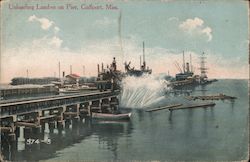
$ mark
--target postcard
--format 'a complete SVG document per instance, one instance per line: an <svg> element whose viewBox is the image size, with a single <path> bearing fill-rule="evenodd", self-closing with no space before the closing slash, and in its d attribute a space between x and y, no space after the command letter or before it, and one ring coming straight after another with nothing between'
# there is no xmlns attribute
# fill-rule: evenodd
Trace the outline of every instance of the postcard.
<svg viewBox="0 0 250 162"><path fill-rule="evenodd" d="M249 2L242 0L234 1L196 0L52 0L1 0L0 49L0 124L1 142L0 161L128 161L247 161L249 157L249 97L248 93L249 63Z"/></svg>

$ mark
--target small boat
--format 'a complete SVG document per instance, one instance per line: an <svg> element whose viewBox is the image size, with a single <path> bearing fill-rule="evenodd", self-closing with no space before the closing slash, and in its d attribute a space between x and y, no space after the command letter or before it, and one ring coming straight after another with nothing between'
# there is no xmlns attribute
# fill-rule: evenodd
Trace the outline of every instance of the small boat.
<svg viewBox="0 0 250 162"><path fill-rule="evenodd" d="M81 91L79 89L67 88L61 88L63 89L59 89L59 93L67 94L72 93L78 93Z"/></svg>
<svg viewBox="0 0 250 162"><path fill-rule="evenodd" d="M97 89L95 87L91 87L84 85L77 87L75 87L71 85L72 86L67 86L63 88L61 88L59 89L59 93L67 94L72 93L78 93L88 91L92 91Z"/></svg>
<svg viewBox="0 0 250 162"><path fill-rule="evenodd" d="M130 119L131 115L131 113L117 114L101 113L93 113L92 111L92 118L100 119L111 120L123 120Z"/></svg>

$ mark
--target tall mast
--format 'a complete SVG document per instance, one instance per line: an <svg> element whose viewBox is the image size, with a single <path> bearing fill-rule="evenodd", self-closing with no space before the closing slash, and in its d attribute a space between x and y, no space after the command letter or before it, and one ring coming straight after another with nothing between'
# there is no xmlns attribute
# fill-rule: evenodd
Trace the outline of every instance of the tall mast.
<svg viewBox="0 0 250 162"><path fill-rule="evenodd" d="M120 9L118 20L118 33L119 37L120 51L122 55L122 62L124 62L124 52L123 48L122 33L122 13Z"/></svg>
<svg viewBox="0 0 250 162"><path fill-rule="evenodd" d="M205 61L206 57L205 58L205 53L203 52L201 56L200 68L201 76L200 75L201 80L205 80L203 79L207 78L207 74L205 73L207 73L207 69L205 65Z"/></svg>
<svg viewBox="0 0 250 162"><path fill-rule="evenodd" d="M140 69L141 67L141 54L140 56Z"/></svg>
<svg viewBox="0 0 250 162"><path fill-rule="evenodd" d="M85 74L85 66L84 65L82 66L83 70L83 77Z"/></svg>
<svg viewBox="0 0 250 162"><path fill-rule="evenodd" d="M59 72L59 80L61 78L60 73L61 75L60 66L60 60L58 64Z"/></svg>
<svg viewBox="0 0 250 162"><path fill-rule="evenodd" d="M192 61L192 56L190 52L190 66L191 72L193 72Z"/></svg>
<svg viewBox="0 0 250 162"><path fill-rule="evenodd" d="M184 50L183 53L183 71L185 74L185 61Z"/></svg>
<svg viewBox="0 0 250 162"><path fill-rule="evenodd" d="M72 74L72 65L70 65L70 74Z"/></svg>
<svg viewBox="0 0 250 162"><path fill-rule="evenodd" d="M143 64L144 70L146 68L145 55L145 49L144 40L143 43Z"/></svg>
<svg viewBox="0 0 250 162"><path fill-rule="evenodd" d="M26 76L28 79L29 75L29 72L27 68L26 72Z"/></svg>

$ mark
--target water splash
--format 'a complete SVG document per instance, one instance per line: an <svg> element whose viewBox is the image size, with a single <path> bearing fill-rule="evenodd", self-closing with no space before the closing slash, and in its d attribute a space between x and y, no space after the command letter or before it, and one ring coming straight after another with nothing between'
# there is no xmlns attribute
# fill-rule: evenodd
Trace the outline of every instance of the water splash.
<svg viewBox="0 0 250 162"><path fill-rule="evenodd" d="M144 75L140 77L129 76L123 79L122 84L122 91L121 95L120 104L122 107L137 108L141 108L151 106L159 102L165 98L164 96L165 92L169 90L168 86L167 88L168 83L164 78L163 76L159 75Z"/></svg>

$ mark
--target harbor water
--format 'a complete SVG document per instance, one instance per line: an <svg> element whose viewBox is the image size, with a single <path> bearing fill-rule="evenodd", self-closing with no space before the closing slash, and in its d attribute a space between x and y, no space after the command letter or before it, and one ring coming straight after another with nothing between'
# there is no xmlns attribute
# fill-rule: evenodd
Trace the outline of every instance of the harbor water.
<svg viewBox="0 0 250 162"><path fill-rule="evenodd" d="M182 160L193 161L199 160L220 161L224 161L243 160L247 158L248 149L247 145L248 141L248 117L249 113L248 80L231 80L220 80L211 84L204 86L191 87L188 91L191 95L209 95L222 93L231 96L237 97L235 101L223 100L212 101L216 103L215 107L175 110L171 112L167 110L163 110L152 112L146 112L147 109L176 103L191 104L185 97L185 93L172 94L156 94L150 97L146 98L146 102L152 98L157 101L145 106L137 105L131 105L123 102L135 102L131 99L126 101L121 101L126 108L120 107L125 111L132 111L132 118L128 121L105 121L85 119L79 122L73 122L66 128L60 131L56 129L49 131L47 124L43 134L38 137L42 139L50 139L51 143L44 143L29 145L28 146L23 137L18 138L17 150L7 153L3 153L6 158L10 160L25 161L36 161L40 160L49 161L70 161L95 160L99 161L118 160L141 160L178 161ZM146 91L141 95L145 97L146 93L152 94L152 91ZM159 100L154 96L159 95ZM205 101L196 101L200 103ZM137 100L141 103L143 101Z"/></svg>

